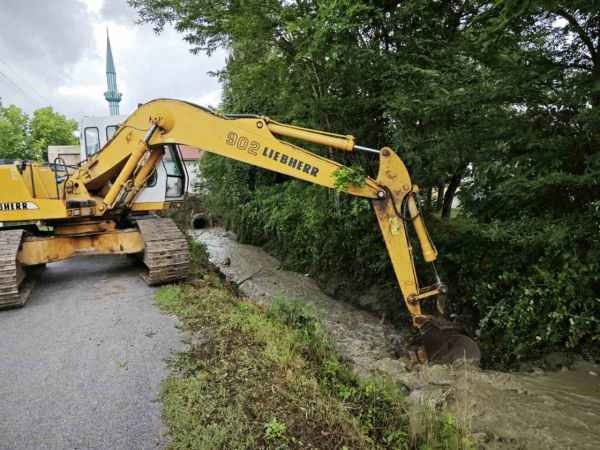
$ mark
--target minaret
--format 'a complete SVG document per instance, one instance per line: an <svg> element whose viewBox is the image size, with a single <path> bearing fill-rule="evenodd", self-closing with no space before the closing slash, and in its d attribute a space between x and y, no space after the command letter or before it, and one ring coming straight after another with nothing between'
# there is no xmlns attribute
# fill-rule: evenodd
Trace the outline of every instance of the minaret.
<svg viewBox="0 0 600 450"><path fill-rule="evenodd" d="M105 98L109 104L109 111L111 116L119 115L119 103L122 97L122 94L118 92L116 77L116 72L113 59L108 31L107 28L107 47L106 66L107 88L107 92L104 93Z"/></svg>

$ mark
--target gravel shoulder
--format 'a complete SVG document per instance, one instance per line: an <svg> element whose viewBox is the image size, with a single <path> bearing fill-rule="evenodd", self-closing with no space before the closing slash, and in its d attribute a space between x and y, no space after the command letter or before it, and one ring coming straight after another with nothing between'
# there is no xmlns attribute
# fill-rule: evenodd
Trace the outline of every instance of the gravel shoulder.
<svg viewBox="0 0 600 450"><path fill-rule="evenodd" d="M175 318L161 313L154 304L154 289L147 286L139 276L141 268L125 257L117 256L80 258L49 265L42 274L27 305L23 308L0 312L0 449L149 449L162 447L165 443L161 418L161 405L157 400L161 380L169 374L164 359L185 348Z"/></svg>

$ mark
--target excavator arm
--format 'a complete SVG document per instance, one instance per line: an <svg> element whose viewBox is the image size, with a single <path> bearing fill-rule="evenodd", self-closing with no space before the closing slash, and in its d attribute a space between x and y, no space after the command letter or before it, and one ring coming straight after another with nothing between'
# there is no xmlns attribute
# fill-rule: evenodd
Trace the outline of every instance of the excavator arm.
<svg viewBox="0 0 600 450"><path fill-rule="evenodd" d="M424 311L422 303L445 293L445 287L436 275L436 281L432 286L422 287L418 278L407 228L409 222L414 229L425 261L433 264L437 257L437 251L430 239L415 199L418 188L413 185L405 165L395 152L388 148L377 150L357 145L353 137L334 134L282 124L260 116L238 116L222 115L193 104L177 100L159 99L140 106L121 126L113 138L100 153L83 165L69 181L91 192L106 184L106 179L113 178L108 190L98 194L100 203L96 214L101 215L113 209L130 207L155 167L160 162L166 145L183 144L329 188L336 186L336 173L345 166L281 139L288 138L349 152L360 150L377 153L379 157L379 171L376 179L368 178L359 185L349 185L342 188L349 194L369 199L372 203L406 305L415 327L423 330L440 321Z"/></svg>

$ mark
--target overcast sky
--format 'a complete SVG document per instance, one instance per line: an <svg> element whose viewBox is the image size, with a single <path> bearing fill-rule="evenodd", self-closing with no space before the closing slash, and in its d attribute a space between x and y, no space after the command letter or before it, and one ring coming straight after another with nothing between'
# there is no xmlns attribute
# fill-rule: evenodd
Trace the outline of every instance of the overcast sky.
<svg viewBox="0 0 600 450"><path fill-rule="evenodd" d="M180 98L204 105L218 106L222 90L217 80L206 73L224 67L225 52L216 52L210 58L203 54L192 55L182 37L171 28L156 36L149 25L135 25L135 13L124 0L2 0L0 19L0 95L4 105L15 104L29 113L38 108L49 105L67 116L78 120L85 115L108 115L108 106L102 94L106 91L105 63L106 49L106 30L108 26L116 69L118 88L124 95L119 107L122 115L133 111L138 103L161 97Z"/></svg>

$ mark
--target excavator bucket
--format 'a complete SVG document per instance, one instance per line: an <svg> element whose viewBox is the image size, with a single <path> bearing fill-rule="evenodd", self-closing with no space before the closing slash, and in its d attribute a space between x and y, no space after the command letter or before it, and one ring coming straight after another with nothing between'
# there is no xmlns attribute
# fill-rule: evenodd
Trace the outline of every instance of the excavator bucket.
<svg viewBox="0 0 600 450"><path fill-rule="evenodd" d="M441 364L449 364L458 361L463 361L473 364L478 365L481 358L481 352L474 340L463 334L460 331L454 324L439 319L435 319L426 325L426 329L422 330L422 334L414 341L420 351L417 351L417 359L421 362L431 362Z"/></svg>

